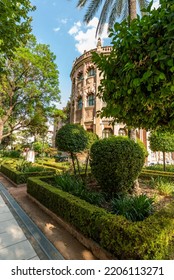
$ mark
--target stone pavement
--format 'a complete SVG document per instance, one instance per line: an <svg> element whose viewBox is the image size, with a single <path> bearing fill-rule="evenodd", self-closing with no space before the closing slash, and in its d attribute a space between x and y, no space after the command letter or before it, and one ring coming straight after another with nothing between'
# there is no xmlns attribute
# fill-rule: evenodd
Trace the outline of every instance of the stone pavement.
<svg viewBox="0 0 174 280"><path fill-rule="evenodd" d="M63 258L59 252L45 236L18 204L5 188L1 182L0 184L0 260L28 260L51 259L56 259L62 260Z"/></svg>

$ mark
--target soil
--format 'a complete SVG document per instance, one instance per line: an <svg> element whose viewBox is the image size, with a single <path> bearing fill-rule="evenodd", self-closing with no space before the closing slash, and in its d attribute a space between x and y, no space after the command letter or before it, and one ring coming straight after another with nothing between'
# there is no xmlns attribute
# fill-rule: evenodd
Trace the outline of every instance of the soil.
<svg viewBox="0 0 174 280"><path fill-rule="evenodd" d="M91 251L84 246L77 240L67 231L46 213L35 203L27 196L26 186L16 188L8 181L0 175L0 180L4 186L8 189L9 192L29 216L32 219L45 235L54 245L59 251L65 259L70 260L96 260L97 258L93 255Z"/></svg>

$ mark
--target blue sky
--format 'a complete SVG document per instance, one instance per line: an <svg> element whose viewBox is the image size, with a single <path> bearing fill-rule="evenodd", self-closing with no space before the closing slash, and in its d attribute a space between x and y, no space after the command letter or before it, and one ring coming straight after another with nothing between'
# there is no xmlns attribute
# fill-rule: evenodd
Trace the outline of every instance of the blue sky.
<svg viewBox="0 0 174 280"><path fill-rule="evenodd" d="M96 47L96 43L95 32L98 20L96 16L88 25L88 26L83 23L83 17L85 13L85 8L80 10L76 8L77 0L31 0L32 4L38 8L32 13L33 23L32 21L33 32L36 37L38 42L50 45L50 49L56 56L56 62L58 66L59 74L59 85L61 93L61 104L58 105L59 109L65 106L70 96L71 92L71 85L70 74L72 67L73 61L78 57L86 50L86 51ZM107 30L107 24L101 37L103 45L109 45L110 41L108 38L106 30Z"/></svg>
<svg viewBox="0 0 174 280"><path fill-rule="evenodd" d="M31 0L32 4L38 8L32 13L33 23L32 21L33 32L37 39L38 43L44 43L50 45L50 49L56 56L56 62L58 66L59 74L59 84L61 92L61 103L63 104L57 105L61 108L66 105L71 93L71 85L70 74L72 67L73 62L75 58L80 56L84 51L96 47L96 43L95 32L98 19L95 17L87 27L83 22L83 17L85 12L85 8L80 10L76 8L77 0ZM106 30L102 35L103 45L109 45L110 41L107 37Z"/></svg>

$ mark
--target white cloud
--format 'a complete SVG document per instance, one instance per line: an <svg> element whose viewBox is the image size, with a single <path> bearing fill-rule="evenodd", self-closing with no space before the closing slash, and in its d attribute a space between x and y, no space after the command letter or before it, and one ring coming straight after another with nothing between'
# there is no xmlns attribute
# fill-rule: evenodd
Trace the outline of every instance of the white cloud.
<svg viewBox="0 0 174 280"><path fill-rule="evenodd" d="M94 17L89 23L87 26L82 25L82 23L80 22L76 22L68 32L71 36L73 36L76 42L77 42L75 45L76 49L82 54L84 51L85 50L87 51L91 49L96 48L97 40L96 36L95 38L97 23L98 25L98 18ZM107 29L107 24L105 24L103 32L101 36L101 40L102 39L108 38Z"/></svg>
<svg viewBox="0 0 174 280"><path fill-rule="evenodd" d="M60 27L55 28L53 30L54 32L58 32L60 29Z"/></svg>
<svg viewBox="0 0 174 280"><path fill-rule="evenodd" d="M80 30L81 24L79 21L75 23L74 24L70 29L68 32L70 35L74 35L78 33Z"/></svg>
<svg viewBox="0 0 174 280"><path fill-rule="evenodd" d="M69 19L65 18L61 20L61 22L62 24L66 24L68 20Z"/></svg>

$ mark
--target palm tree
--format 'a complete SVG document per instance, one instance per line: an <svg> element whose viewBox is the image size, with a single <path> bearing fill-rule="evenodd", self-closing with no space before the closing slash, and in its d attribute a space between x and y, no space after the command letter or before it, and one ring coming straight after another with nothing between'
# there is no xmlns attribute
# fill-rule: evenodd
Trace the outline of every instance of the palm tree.
<svg viewBox="0 0 174 280"><path fill-rule="evenodd" d="M86 12L84 18L84 22L88 24L92 19L101 7L101 11L98 24L96 31L96 35L100 35L102 33L103 29L105 23L108 22L108 30L113 27L114 23L118 19L122 20L129 16L130 16L130 20L131 20L136 17L137 11L136 6L137 2L140 8L141 9L148 6L149 0L96 0L78 0L77 8L82 8L87 4L89 4Z"/></svg>

